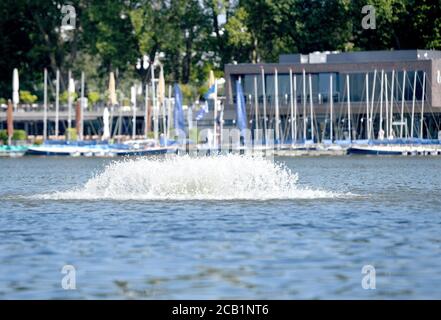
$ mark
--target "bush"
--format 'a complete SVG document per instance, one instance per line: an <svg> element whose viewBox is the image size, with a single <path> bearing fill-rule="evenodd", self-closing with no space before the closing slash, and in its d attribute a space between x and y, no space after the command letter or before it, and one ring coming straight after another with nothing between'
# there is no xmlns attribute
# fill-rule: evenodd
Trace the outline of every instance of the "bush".
<svg viewBox="0 0 441 320"><path fill-rule="evenodd" d="M147 139L154 139L155 135L154 137L154 132L151 131L147 133Z"/></svg>
<svg viewBox="0 0 441 320"><path fill-rule="evenodd" d="M65 135L66 139L66 140L71 141L76 141L78 137L77 138L77 133L76 128L69 128L71 129L66 129Z"/></svg>
<svg viewBox="0 0 441 320"><path fill-rule="evenodd" d="M22 141L27 140L27 134L25 130L14 130L14 131L13 135L12 140L17 141Z"/></svg>
<svg viewBox="0 0 441 320"><path fill-rule="evenodd" d="M101 97L99 92L91 91L93 92L89 92L88 97L89 102L91 106L95 105L97 102L101 100Z"/></svg>
<svg viewBox="0 0 441 320"><path fill-rule="evenodd" d="M0 130L0 142L2 142L5 146L8 142L8 139L7 130Z"/></svg>
<svg viewBox="0 0 441 320"><path fill-rule="evenodd" d="M123 99L122 100L122 104L123 108L125 106L131 106L131 104L130 99L126 98L125 98Z"/></svg>
<svg viewBox="0 0 441 320"><path fill-rule="evenodd" d="M198 88L189 84L180 85L184 101L183 104L187 104L187 105L191 104L194 100L198 98Z"/></svg>
<svg viewBox="0 0 441 320"><path fill-rule="evenodd" d="M60 98L59 98L61 103L67 103L68 101L69 94L68 91L64 91L60 96ZM76 92L72 94L72 102L73 102L78 98L78 94Z"/></svg>
<svg viewBox="0 0 441 320"><path fill-rule="evenodd" d="M27 104L31 104L35 103L38 99L39 98L35 95L34 95L29 91L20 91L19 96L20 94L20 100L25 103Z"/></svg>
<svg viewBox="0 0 441 320"><path fill-rule="evenodd" d="M192 128L191 130L190 128L189 135L189 140L195 143L198 143L199 137L199 132L198 128Z"/></svg>
<svg viewBox="0 0 441 320"><path fill-rule="evenodd" d="M22 141L27 140L27 135L26 131L22 130L14 130L13 137L12 135L12 140L17 141ZM7 130L0 130L0 142L3 142L3 144L7 144L8 142L8 137Z"/></svg>

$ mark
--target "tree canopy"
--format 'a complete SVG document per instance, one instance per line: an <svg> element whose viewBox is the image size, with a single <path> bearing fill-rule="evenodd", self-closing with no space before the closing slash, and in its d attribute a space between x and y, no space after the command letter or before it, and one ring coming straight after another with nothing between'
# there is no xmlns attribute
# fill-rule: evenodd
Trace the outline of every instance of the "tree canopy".
<svg viewBox="0 0 441 320"><path fill-rule="evenodd" d="M329 50L349 51L354 50L441 49L441 0L101 0L72 0L68 3L75 8L75 30L63 30L61 23L65 15L61 9L65 1L53 0L2 0L0 6L0 96L7 99L11 94L12 70L17 67L20 72L20 89L27 90L42 97L43 68L48 68L51 81L55 78L55 73L58 68L62 75L62 91L66 90L68 69L72 71L77 80L81 71L86 72L88 89L101 92L106 91L108 71L114 71L121 86L129 79L142 79L135 67L138 59L145 55L150 57L159 56L164 69L167 81L203 86L212 68L220 76L226 63L247 62L253 63L277 61L279 55L286 53L304 53ZM376 8L376 29L363 29L361 23L364 16L361 9L368 3ZM148 70L143 76L148 79Z"/></svg>

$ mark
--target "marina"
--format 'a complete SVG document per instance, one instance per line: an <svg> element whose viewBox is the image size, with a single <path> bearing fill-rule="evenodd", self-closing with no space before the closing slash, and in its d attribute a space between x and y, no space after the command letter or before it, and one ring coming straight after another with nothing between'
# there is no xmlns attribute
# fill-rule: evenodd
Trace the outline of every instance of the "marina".
<svg viewBox="0 0 441 320"><path fill-rule="evenodd" d="M0 113L0 126L8 128L9 137L12 137L12 126L24 128L34 141L44 141L43 146L29 145L26 154L3 148L2 155L52 155L93 156L144 155L173 152L170 143L180 148L189 141L198 149L210 149L213 153L225 145L224 139L231 139L232 130L239 130L239 143L249 149L262 144L261 138L271 134L273 140L263 139L268 148L273 146L276 154L287 156L366 154L373 155L440 155L441 93L436 71L441 62L441 51L408 50L395 52L315 53L308 55L285 55L280 57L280 64L264 65L226 65L225 78L216 79L212 71L208 80L209 88L204 101L184 101L179 85L169 85L167 93L162 67L157 74L152 66L151 85L131 87L131 106L119 106L116 95L116 84L114 74L110 73L108 82L109 102L105 107L89 112L85 98L78 99L74 117L72 103L68 101L68 108L61 112L58 99L56 95L55 112L49 110L55 106L45 100L42 111L19 111L18 100L6 106L6 113ZM151 151L130 150L130 145L123 142L129 140L150 140ZM19 91L18 72L15 68L13 75L14 92ZM79 91L84 97L85 75L82 72ZM220 87L224 88L225 96L216 95ZM75 83L71 77L71 91L75 93ZM73 118L76 125L72 127Z"/></svg>
<svg viewBox="0 0 441 320"><path fill-rule="evenodd" d="M299 309L282 300L441 300L441 2L401 0L375 1L321 0L205 0L55 1L1 0L0 5L0 253L0 300L154 300L137 305L155 318L283 318ZM39 309L39 303L19 309L14 302L11 312ZM306 305L306 312L329 309ZM114 315L112 303L100 306Z"/></svg>

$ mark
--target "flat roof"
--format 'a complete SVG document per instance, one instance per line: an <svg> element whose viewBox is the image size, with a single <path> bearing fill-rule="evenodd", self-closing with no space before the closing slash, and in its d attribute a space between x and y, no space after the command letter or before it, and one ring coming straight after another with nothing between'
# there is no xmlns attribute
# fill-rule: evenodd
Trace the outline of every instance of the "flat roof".
<svg viewBox="0 0 441 320"><path fill-rule="evenodd" d="M414 50L374 51L337 52L316 52L308 54L284 54L279 56L279 64L330 64L334 63L338 64L343 63L361 63L384 62L416 61L427 60L436 60L441 59L441 51L435 50L413 49Z"/></svg>

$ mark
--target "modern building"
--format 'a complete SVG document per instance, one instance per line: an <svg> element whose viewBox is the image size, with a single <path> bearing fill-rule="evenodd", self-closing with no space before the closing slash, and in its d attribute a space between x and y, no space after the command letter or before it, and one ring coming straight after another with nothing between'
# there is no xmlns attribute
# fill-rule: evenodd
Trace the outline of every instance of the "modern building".
<svg viewBox="0 0 441 320"><path fill-rule="evenodd" d="M224 119L226 126L235 126L236 81L240 81L244 91L249 129L262 128L274 129L281 142L309 140L319 141L331 139L335 140L391 138L427 138L438 139L441 123L441 51L425 50L404 50L402 51L373 51L344 53L332 52L318 52L307 55L297 54L280 56L279 63L261 64L230 64L225 66L226 96ZM275 126L277 114L279 114L279 127Z"/></svg>

